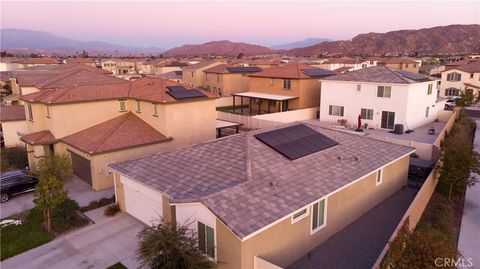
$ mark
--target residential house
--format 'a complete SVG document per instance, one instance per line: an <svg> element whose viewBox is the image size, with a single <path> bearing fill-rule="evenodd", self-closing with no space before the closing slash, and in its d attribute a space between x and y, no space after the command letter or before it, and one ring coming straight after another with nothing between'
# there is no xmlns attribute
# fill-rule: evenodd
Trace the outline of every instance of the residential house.
<svg viewBox="0 0 480 269"><path fill-rule="evenodd" d="M93 67L96 67L96 63L94 59L88 58L69 58L65 60L64 60L66 64L82 64Z"/></svg>
<svg viewBox="0 0 480 269"><path fill-rule="evenodd" d="M434 121L437 117L437 112L444 107L437 104L437 91L438 79L424 75L391 68L384 66L378 66L323 78L320 102L320 121L337 123L341 119L357 127L359 114L362 117L362 125L367 124L369 128L394 129L396 124L402 124L405 130L413 129Z"/></svg>
<svg viewBox="0 0 480 269"><path fill-rule="evenodd" d="M409 160L415 149L352 134L319 127L309 124L293 123L286 125L244 133L135 160L109 165L115 177L115 198L121 209L150 226L162 217L167 221L187 226L196 232L199 249L216 262L219 268L243 268L262 269L254 262L258 257L275 265L267 268L285 268L308 253L374 207L407 185Z"/></svg>
<svg viewBox="0 0 480 269"><path fill-rule="evenodd" d="M183 62L175 61L167 60L169 61L163 60L159 60L161 61L153 61L149 64L152 66L152 70L153 74L161 74L170 72L175 71L182 71L182 69L189 65L188 64Z"/></svg>
<svg viewBox="0 0 480 269"><path fill-rule="evenodd" d="M17 62L18 68L19 69L24 69L30 67L40 66L47 65L56 65L60 64L60 61L56 59L50 58L30 58Z"/></svg>
<svg viewBox="0 0 480 269"><path fill-rule="evenodd" d="M205 86L207 90L216 94L221 97L225 96L229 96L234 93L236 93L248 91L249 87L249 78L247 75L262 71L262 69L258 67L248 67L236 66L224 64L219 64L204 70L203 70L205 78L204 80Z"/></svg>
<svg viewBox="0 0 480 269"><path fill-rule="evenodd" d="M319 106L319 102L321 85L319 78L336 74L335 72L310 66L308 65L295 63L278 67L274 67L266 69L260 72L253 73L249 75L249 83L248 92L242 92L233 94L233 99L240 99L241 103L244 103L243 99L248 97L248 109L249 114L256 114L286 111ZM247 109L241 109L242 111Z"/></svg>
<svg viewBox="0 0 480 269"><path fill-rule="evenodd" d="M156 75L150 75L150 77L161 78L166 79L180 83L184 84L182 80L183 78L183 71L181 70L177 71L173 71Z"/></svg>
<svg viewBox="0 0 480 269"><path fill-rule="evenodd" d="M137 80L103 84L77 85L47 89L21 96L21 100L25 101L25 112L28 132L20 138L27 144L29 164L32 170L35 170L37 162L42 158L53 153L67 153L71 156L74 174L92 185L93 189L98 190L113 187L113 176L106 170L106 165L112 162L135 158L165 150L215 139L216 131L215 96L202 90L185 88L180 84L166 80L154 78L143 78Z"/></svg>
<svg viewBox="0 0 480 269"><path fill-rule="evenodd" d="M132 75L137 73L136 70L136 64L135 60L124 58L126 59L119 59L113 58L115 59L102 59L101 62L102 69L106 70L116 75Z"/></svg>
<svg viewBox="0 0 480 269"><path fill-rule="evenodd" d="M16 71L18 68L17 62L20 61L16 58L12 57L4 57L0 58L0 72L11 71Z"/></svg>
<svg viewBox="0 0 480 269"><path fill-rule="evenodd" d="M377 65L380 65L400 70L403 70L414 73L419 73L419 69L421 65L421 60L414 60L406 58L395 58L397 57L388 58L384 57L380 58L376 57L378 58L370 58L373 62L377 61Z"/></svg>
<svg viewBox="0 0 480 269"><path fill-rule="evenodd" d="M340 58L331 58L316 67L324 68L330 70L336 70L342 68L343 70L341 71L352 71L374 66L374 64L367 60L358 58L342 57L338 57Z"/></svg>
<svg viewBox="0 0 480 269"><path fill-rule="evenodd" d="M184 67L183 70L182 79L184 84L189 86L192 87L206 87L205 79L206 77L203 71L212 67L222 64L224 64L225 63L221 61L217 61L213 60L214 61L204 61Z"/></svg>
<svg viewBox="0 0 480 269"><path fill-rule="evenodd" d="M466 61L465 64L451 65L447 65L446 70L441 73L440 96L448 98L458 96L460 96L460 93L465 93L469 91L478 99L479 95L480 87L480 59L475 61Z"/></svg>
<svg viewBox="0 0 480 269"><path fill-rule="evenodd" d="M26 133L27 129L27 125L25 117L25 111L23 106L0 106L0 124L5 147L10 148L24 145L20 140L20 135Z"/></svg>
<svg viewBox="0 0 480 269"><path fill-rule="evenodd" d="M419 69L419 73L431 76L440 76L443 71L445 71L445 65L421 65Z"/></svg>

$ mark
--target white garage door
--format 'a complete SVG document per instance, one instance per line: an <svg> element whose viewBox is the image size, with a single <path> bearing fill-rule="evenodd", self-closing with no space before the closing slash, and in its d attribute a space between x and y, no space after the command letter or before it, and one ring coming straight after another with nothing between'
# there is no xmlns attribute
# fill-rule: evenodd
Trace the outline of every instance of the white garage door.
<svg viewBox="0 0 480 269"><path fill-rule="evenodd" d="M154 222L159 221L163 214L162 205L162 201L159 199L154 199L145 194L140 188L135 188L135 186L129 186L125 184L124 186L125 194L125 202L126 212L145 223L150 225Z"/></svg>

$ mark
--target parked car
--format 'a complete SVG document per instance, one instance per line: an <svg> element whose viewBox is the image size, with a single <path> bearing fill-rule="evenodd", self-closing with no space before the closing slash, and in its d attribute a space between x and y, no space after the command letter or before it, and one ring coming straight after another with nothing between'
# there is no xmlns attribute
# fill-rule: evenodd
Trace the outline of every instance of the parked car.
<svg viewBox="0 0 480 269"><path fill-rule="evenodd" d="M38 182L38 177L33 175L28 174L26 171L21 170L12 171L0 174L0 188L1 186L0 194L1 192L0 202L3 203L9 200L12 196L23 193L34 191L36 186Z"/></svg>
<svg viewBox="0 0 480 269"><path fill-rule="evenodd" d="M456 106L457 100L461 98L458 97L453 97L455 98L452 98L446 101L445 108L446 109L450 109Z"/></svg>

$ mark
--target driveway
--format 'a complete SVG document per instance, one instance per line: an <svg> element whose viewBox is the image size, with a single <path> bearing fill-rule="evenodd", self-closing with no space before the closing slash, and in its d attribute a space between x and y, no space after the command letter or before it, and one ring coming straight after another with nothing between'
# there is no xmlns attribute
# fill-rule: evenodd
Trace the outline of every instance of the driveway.
<svg viewBox="0 0 480 269"><path fill-rule="evenodd" d="M56 239L46 244L3 261L2 260L1 269L18 269L22 268L29 269L43 268L54 269L75 268L92 269L99 268L104 269L120 261L129 268L137 268L138 264L135 259L135 252L137 248L138 241L136 237L137 234L145 225L129 215L124 213L121 213L114 217L103 219L96 223Z"/></svg>
<svg viewBox="0 0 480 269"><path fill-rule="evenodd" d="M94 191L91 186L79 178L75 176L71 181L70 181L65 184L65 188L68 192L70 198L77 201L80 206L86 206L92 201L100 199L104 197L110 198L114 193L113 187L108 189L100 191ZM5 203L0 204L0 219L8 217L15 213L23 212L34 207L33 198L33 192L22 194L13 197Z"/></svg>

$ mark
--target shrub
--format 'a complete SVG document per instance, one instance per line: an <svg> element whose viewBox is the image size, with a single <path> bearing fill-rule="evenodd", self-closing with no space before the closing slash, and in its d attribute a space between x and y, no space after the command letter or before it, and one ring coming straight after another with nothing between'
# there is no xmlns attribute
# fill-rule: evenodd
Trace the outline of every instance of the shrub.
<svg viewBox="0 0 480 269"><path fill-rule="evenodd" d="M114 204L112 205L111 205L105 209L105 213L103 213L107 216L111 216L109 217L116 215L120 210L119 206L117 205L119 204Z"/></svg>
<svg viewBox="0 0 480 269"><path fill-rule="evenodd" d="M62 233L71 229L83 226L87 224L88 220L80 216L77 211L79 208L78 204L75 200L68 199L57 207L55 209L53 217L53 227L56 233Z"/></svg>
<svg viewBox="0 0 480 269"><path fill-rule="evenodd" d="M80 211L83 212L89 211L97 208L105 206L111 204L115 202L115 196L113 195L112 197L108 198L102 198L98 200L92 201L86 206L80 208Z"/></svg>
<svg viewBox="0 0 480 269"><path fill-rule="evenodd" d="M16 147L18 148L5 148L1 150L2 152L1 170L4 171L14 169L23 169L28 166L28 158L27 154L26 149L21 147Z"/></svg>

